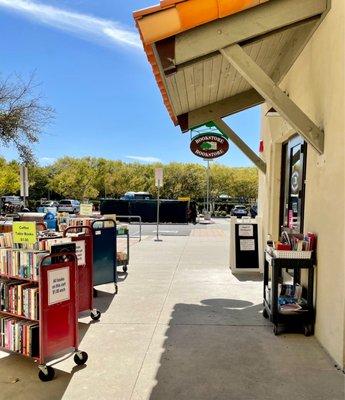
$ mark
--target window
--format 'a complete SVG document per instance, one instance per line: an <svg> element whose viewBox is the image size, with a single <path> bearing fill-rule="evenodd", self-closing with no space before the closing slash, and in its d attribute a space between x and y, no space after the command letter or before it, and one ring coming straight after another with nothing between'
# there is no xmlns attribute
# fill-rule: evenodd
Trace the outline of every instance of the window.
<svg viewBox="0 0 345 400"><path fill-rule="evenodd" d="M304 207L305 187L306 155L307 145L300 136L295 136L283 145L282 160L281 210L280 215L280 226L291 228L294 233L303 233L303 227Z"/></svg>

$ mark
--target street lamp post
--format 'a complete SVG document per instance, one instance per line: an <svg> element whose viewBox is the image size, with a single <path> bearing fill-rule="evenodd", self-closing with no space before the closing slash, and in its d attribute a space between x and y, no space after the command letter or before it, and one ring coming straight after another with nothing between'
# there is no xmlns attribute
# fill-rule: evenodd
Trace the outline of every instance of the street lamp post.
<svg viewBox="0 0 345 400"><path fill-rule="evenodd" d="M206 212L205 219L209 220L210 218L210 195L210 161L214 161L211 159L205 159L203 160L207 162L206 173Z"/></svg>
<svg viewBox="0 0 345 400"><path fill-rule="evenodd" d="M206 193L207 200L206 209L208 214L210 211L210 171L209 160L207 160L207 195Z"/></svg>

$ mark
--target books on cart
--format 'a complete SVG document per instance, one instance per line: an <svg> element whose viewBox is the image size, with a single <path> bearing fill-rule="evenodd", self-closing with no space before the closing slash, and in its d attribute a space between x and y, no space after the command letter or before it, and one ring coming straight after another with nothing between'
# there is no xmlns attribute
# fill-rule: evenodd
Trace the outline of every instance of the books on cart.
<svg viewBox="0 0 345 400"><path fill-rule="evenodd" d="M278 284L278 300L279 312L286 314L299 312L308 311L307 303L305 299L302 298L303 289L301 285L297 283L296 285L290 284Z"/></svg>
<svg viewBox="0 0 345 400"><path fill-rule="evenodd" d="M0 275L6 275L12 277L16 277L34 280L38 279L38 272L40 263L43 257L49 253L29 252L19 251L12 249L0 249Z"/></svg>
<svg viewBox="0 0 345 400"><path fill-rule="evenodd" d="M39 353L39 327L38 323L27 321L5 316L0 316L0 346L8 350L32 357L38 357Z"/></svg>
<svg viewBox="0 0 345 400"><path fill-rule="evenodd" d="M0 236L0 248L9 248L13 247L13 237L11 232L6 232L8 233L1 233Z"/></svg>
<svg viewBox="0 0 345 400"><path fill-rule="evenodd" d="M274 242L273 245L268 245L266 248L266 252L273 256L277 258L281 258L296 259L300 258L305 259L310 259L312 256L312 252L316 250L316 242L317 238L315 234L310 232L304 235L303 234L289 233L284 230L279 241Z"/></svg>
<svg viewBox="0 0 345 400"><path fill-rule="evenodd" d="M2 311L21 316L34 320L38 320L39 312L38 287L31 283L23 282L15 280L5 279L0 279L0 311Z"/></svg>

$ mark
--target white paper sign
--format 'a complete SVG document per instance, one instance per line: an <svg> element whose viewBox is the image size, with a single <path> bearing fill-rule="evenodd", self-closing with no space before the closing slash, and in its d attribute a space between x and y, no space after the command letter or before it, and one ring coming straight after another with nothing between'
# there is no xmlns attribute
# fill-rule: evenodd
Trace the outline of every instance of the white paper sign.
<svg viewBox="0 0 345 400"><path fill-rule="evenodd" d="M248 225L240 224L239 227L239 236L244 237L253 237L254 235L253 225L252 224Z"/></svg>
<svg viewBox="0 0 345 400"><path fill-rule="evenodd" d="M70 275L69 266L64 268L60 268L48 271L48 306L65 301L70 299Z"/></svg>
<svg viewBox="0 0 345 400"><path fill-rule="evenodd" d="M255 251L255 240L253 239L240 239L240 251Z"/></svg>
<svg viewBox="0 0 345 400"><path fill-rule="evenodd" d="M82 240L74 242L76 245L77 266L83 266L86 264L85 259L85 241Z"/></svg>
<svg viewBox="0 0 345 400"><path fill-rule="evenodd" d="M93 214L93 204L91 203L82 203L84 204L80 204L80 215L87 216L92 216Z"/></svg>
<svg viewBox="0 0 345 400"><path fill-rule="evenodd" d="M162 187L163 185L163 168L156 168L155 171L155 186L158 187Z"/></svg>

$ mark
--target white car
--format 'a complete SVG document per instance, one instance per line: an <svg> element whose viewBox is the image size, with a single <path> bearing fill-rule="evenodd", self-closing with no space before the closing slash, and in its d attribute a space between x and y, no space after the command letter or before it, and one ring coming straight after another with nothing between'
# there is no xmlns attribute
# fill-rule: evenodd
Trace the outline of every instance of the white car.
<svg viewBox="0 0 345 400"><path fill-rule="evenodd" d="M80 202L76 200L68 199L64 199L59 202L58 208L58 212L63 212L74 213L79 213L80 211Z"/></svg>

